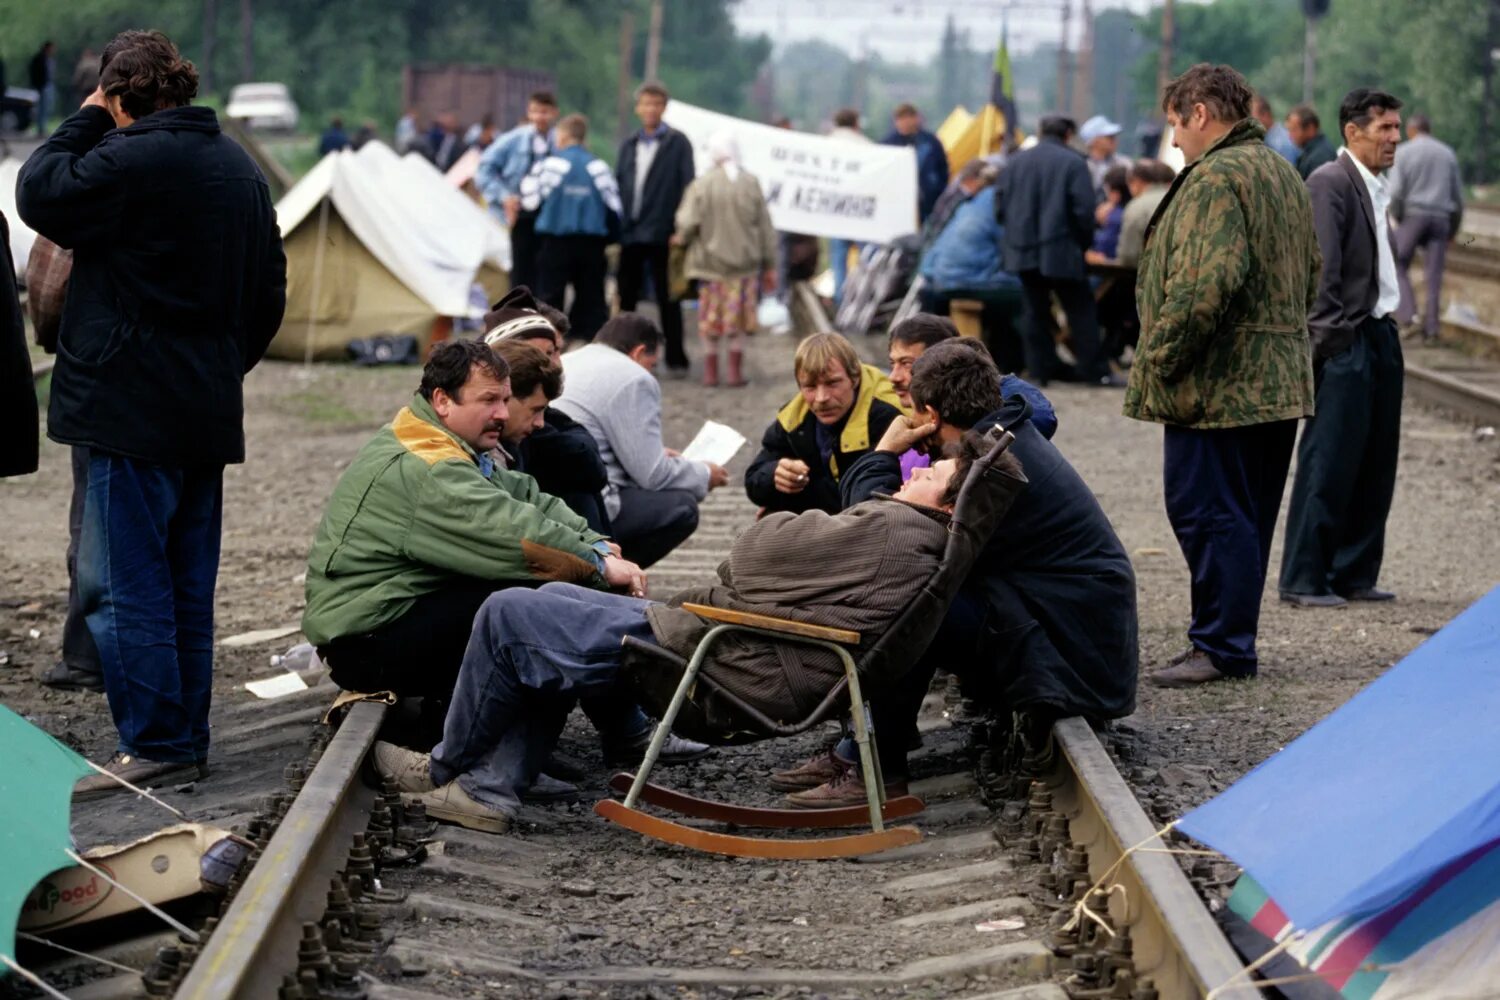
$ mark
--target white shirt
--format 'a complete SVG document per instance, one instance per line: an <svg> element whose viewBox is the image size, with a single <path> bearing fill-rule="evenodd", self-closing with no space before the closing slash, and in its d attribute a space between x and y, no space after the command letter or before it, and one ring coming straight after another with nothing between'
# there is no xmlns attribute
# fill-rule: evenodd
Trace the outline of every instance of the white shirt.
<svg viewBox="0 0 1500 1000"><path fill-rule="evenodd" d="M661 144L661 137L648 137L643 134L637 143L635 168L633 180L633 192L632 221L641 218L644 209L643 200L645 182Z"/></svg>
<svg viewBox="0 0 1500 1000"><path fill-rule="evenodd" d="M1376 223L1374 227L1377 246L1379 295L1371 315L1375 318L1382 318L1394 312L1399 304L1400 298L1396 267L1389 239L1388 211L1390 200L1386 178L1373 173L1344 146L1339 152L1351 160L1362 177L1372 202Z"/></svg>

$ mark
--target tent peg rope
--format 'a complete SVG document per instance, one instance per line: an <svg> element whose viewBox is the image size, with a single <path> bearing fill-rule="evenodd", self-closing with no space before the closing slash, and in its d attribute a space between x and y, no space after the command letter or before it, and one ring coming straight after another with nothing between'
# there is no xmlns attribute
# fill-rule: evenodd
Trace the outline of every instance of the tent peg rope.
<svg viewBox="0 0 1500 1000"><path fill-rule="evenodd" d="M143 975L143 970L129 966L86 952L74 949L40 936L17 930L17 938L54 949L76 957L84 958L109 967L134 975Z"/></svg>
<svg viewBox="0 0 1500 1000"><path fill-rule="evenodd" d="M0 954L0 962L26 980L32 985L41 990L47 995L55 1000L71 1000L66 995L60 992L38 976L18 964L11 956Z"/></svg>
<svg viewBox="0 0 1500 1000"><path fill-rule="evenodd" d="M199 934L151 903L98 867L90 863L74 850L68 849L65 853L78 864L88 869L141 904L146 909L193 942L198 942L202 939Z"/></svg>

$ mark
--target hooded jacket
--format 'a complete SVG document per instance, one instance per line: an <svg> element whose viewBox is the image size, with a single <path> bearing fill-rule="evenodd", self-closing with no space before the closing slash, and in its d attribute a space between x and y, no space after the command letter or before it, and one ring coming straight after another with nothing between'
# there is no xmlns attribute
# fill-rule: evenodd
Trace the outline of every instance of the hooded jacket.
<svg viewBox="0 0 1500 1000"><path fill-rule="evenodd" d="M241 147L222 133L212 108L184 107L159 110L121 129L104 109L88 105L69 117L27 161L18 178L17 199L20 215L36 231L74 254L51 389L47 429L52 439L168 466L213 466L244 461L242 378L259 360L281 323L285 302L285 257L266 179Z"/></svg>

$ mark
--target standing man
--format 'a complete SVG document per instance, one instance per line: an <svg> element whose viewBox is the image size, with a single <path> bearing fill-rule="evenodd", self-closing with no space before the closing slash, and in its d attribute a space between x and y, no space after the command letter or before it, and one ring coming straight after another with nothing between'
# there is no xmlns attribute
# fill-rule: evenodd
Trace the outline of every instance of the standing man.
<svg viewBox="0 0 1500 1000"><path fill-rule="evenodd" d="M1417 248L1423 249L1425 268L1425 305L1421 330L1425 343L1438 338L1440 296L1447 244L1459 234L1463 213L1463 188L1457 158L1451 147L1432 136L1430 119L1422 113L1410 117L1407 131L1408 141L1397 148L1389 181L1391 213L1399 225L1393 245L1402 300L1395 314L1399 326L1414 333L1415 299L1408 272Z"/></svg>
<svg viewBox="0 0 1500 1000"><path fill-rule="evenodd" d="M1094 298L1088 281L1084 253L1092 242L1095 221L1093 184L1084 157L1067 145L1077 130L1073 121L1063 116L1046 116L1040 124L1041 139L1033 148L1016 153L999 177L995 203L996 220L1004 226L1003 271L1019 275L1027 308L1024 345L1029 380L1043 388L1054 378L1067 377L1098 385L1123 385L1119 377L1111 373L1101 351ZM1056 354L1051 331L1051 297L1055 292L1066 314L1073 353L1077 359L1076 372L1068 369Z"/></svg>
<svg viewBox="0 0 1500 1000"><path fill-rule="evenodd" d="M909 146L915 148L917 159L919 224L924 224L949 182L949 168L946 152L940 140L931 132L922 127L922 118L917 108L909 103L901 103L893 112L893 129L880 143L891 146Z"/></svg>
<svg viewBox="0 0 1500 1000"><path fill-rule="evenodd" d="M1315 110L1308 104L1299 104L1292 109L1286 120L1287 134L1300 150L1295 161L1297 171L1305 181L1316 168L1333 161L1336 154L1334 148L1328 139L1321 131L1320 120Z"/></svg>
<svg viewBox="0 0 1500 1000"><path fill-rule="evenodd" d="M1265 144L1292 163L1296 163L1299 152L1286 127L1281 123L1276 121L1271 107L1266 98L1257 93L1252 100L1252 115L1266 130Z"/></svg>
<svg viewBox="0 0 1500 1000"><path fill-rule="evenodd" d="M285 260L267 182L241 147L221 132L213 109L188 106L197 91L198 73L163 34L147 31L107 62L97 91L28 159L18 179L18 208L34 230L75 253L48 413L49 434L56 442L89 448L89 469L78 565L81 602L101 657L105 686L120 742L105 771L77 783L75 797L100 795L120 788L114 776L142 786L202 773L209 747L214 592L219 559L223 466L244 461L242 379L261 357L280 324L285 304Z"/></svg>
<svg viewBox="0 0 1500 1000"><path fill-rule="evenodd" d="M828 245L829 259L834 281L833 300L836 308L842 300L842 294L848 273L848 260L853 244L852 240L831 238ZM834 113L833 127L828 134L829 138L856 144L870 144L871 140L862 130L859 111L853 108L843 108Z"/></svg>
<svg viewBox="0 0 1500 1000"><path fill-rule="evenodd" d="M648 273L660 313L668 377L685 378L689 365L683 341L681 304L671 297L669 275L669 243L674 230L675 216L686 189L695 177L693 148L688 138L662 121L670 96L663 84L650 80L637 88L635 112L643 127L622 143L617 160L618 184L624 208L618 276L621 311L634 311L641 297L645 278Z"/></svg>
<svg viewBox="0 0 1500 1000"><path fill-rule="evenodd" d="M539 241L535 234L536 214L522 210L520 184L536 165L553 153L553 128L558 116L557 100L550 91L539 90L530 95L526 111L527 122L504 133L486 148L476 169L475 183L493 213L509 228L513 260L510 286L536 288L536 259Z"/></svg>
<svg viewBox="0 0 1500 1000"><path fill-rule="evenodd" d="M1128 169L1132 161L1118 152L1118 136L1122 128L1103 115L1097 115L1088 119L1079 130L1079 137L1086 149L1086 161L1095 195L1096 203L1104 200L1106 195L1104 177L1113 166L1121 166Z"/></svg>
<svg viewBox="0 0 1500 1000"><path fill-rule="evenodd" d="M1256 633L1271 543L1299 419L1313 412L1313 381L1306 316L1316 293L1320 262L1308 192L1293 168L1263 143L1264 129L1250 117L1251 91L1242 76L1229 66L1198 64L1167 85L1161 105L1187 163L1155 214L1138 270L1136 294L1142 332L1125 399L1125 416L1165 424L1163 473L1167 513L1191 572L1191 647L1148 679L1157 686L1180 687L1257 674Z"/></svg>
<svg viewBox="0 0 1500 1000"><path fill-rule="evenodd" d="M1325 264L1309 321L1316 367L1316 411L1302 433L1289 512L1280 581L1281 600L1303 607L1342 607L1350 600L1387 602L1395 594L1375 588L1383 554L1384 531L1396 480L1404 360L1393 315L1401 300L1387 218L1391 198L1384 174L1395 162L1400 135L1399 99L1379 91L1359 87L1345 95L1339 111L1344 145L1337 159L1308 178L1318 241Z"/></svg>
<svg viewBox="0 0 1500 1000"><path fill-rule="evenodd" d="M36 136L43 136L47 134L46 125L52 114L56 101L56 91L55 87L56 73L55 43L49 40L45 42L34 55L28 67L30 87L38 92L38 101L36 109Z"/></svg>

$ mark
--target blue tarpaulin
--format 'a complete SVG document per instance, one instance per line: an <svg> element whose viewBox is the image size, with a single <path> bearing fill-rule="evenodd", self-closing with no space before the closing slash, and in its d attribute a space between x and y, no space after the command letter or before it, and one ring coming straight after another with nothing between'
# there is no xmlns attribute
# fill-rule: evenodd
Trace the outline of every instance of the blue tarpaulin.
<svg viewBox="0 0 1500 1000"><path fill-rule="evenodd" d="M1228 856L1253 875L1297 927L1312 929L1332 919L1382 908L1454 860L1500 836L1500 587L1496 587L1354 698L1211 801L1183 817L1179 829Z"/></svg>

